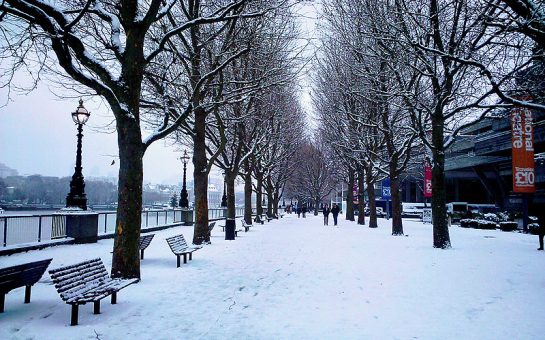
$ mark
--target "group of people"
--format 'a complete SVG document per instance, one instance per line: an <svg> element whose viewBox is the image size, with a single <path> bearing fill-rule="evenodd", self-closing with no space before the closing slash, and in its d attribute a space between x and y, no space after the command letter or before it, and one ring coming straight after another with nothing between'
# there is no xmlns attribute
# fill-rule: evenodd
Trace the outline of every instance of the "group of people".
<svg viewBox="0 0 545 340"><path fill-rule="evenodd" d="M334 222L334 226L337 226L338 216L339 212L340 214L340 208L336 205L338 204L332 204L334 205L330 208L326 203L323 208L324 221L324 225L328 225L329 219L329 214L331 213L333 217Z"/></svg>

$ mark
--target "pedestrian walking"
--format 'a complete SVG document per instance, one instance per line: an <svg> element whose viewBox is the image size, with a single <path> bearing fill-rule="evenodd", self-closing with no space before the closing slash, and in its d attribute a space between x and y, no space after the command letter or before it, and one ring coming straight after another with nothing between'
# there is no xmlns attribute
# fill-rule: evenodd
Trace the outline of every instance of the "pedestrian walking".
<svg viewBox="0 0 545 340"><path fill-rule="evenodd" d="M539 246L538 250L544 250L544 246L545 226L545 214L542 213L542 214L538 220L539 225L538 232L539 242Z"/></svg>
<svg viewBox="0 0 545 340"><path fill-rule="evenodd" d="M303 205L302 210L303 218L307 218L306 217L307 208L306 205Z"/></svg>
<svg viewBox="0 0 545 340"><path fill-rule="evenodd" d="M299 206L297 206L296 210L298 218L300 218L301 212L301 207Z"/></svg>
<svg viewBox="0 0 545 340"><path fill-rule="evenodd" d="M328 218L331 211L328 205L326 205L328 204L324 205L323 209L324 221L324 225L328 226Z"/></svg>
<svg viewBox="0 0 545 340"><path fill-rule="evenodd" d="M340 213L340 208L336 205L338 204L333 204L333 207L331 208L331 212L333 216L334 224L336 226L337 226L337 222L339 211Z"/></svg>

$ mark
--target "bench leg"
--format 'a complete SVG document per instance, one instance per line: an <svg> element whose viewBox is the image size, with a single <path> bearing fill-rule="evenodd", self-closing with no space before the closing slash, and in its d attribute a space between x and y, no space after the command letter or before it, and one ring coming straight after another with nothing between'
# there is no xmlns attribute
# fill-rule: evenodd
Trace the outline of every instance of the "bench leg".
<svg viewBox="0 0 545 340"><path fill-rule="evenodd" d="M141 252L141 260L145 259L144 258L144 249L143 249L139 252Z"/></svg>
<svg viewBox="0 0 545 340"><path fill-rule="evenodd" d="M31 293L31 285L26 285L25 288L25 298L24 303L30 303Z"/></svg>
<svg viewBox="0 0 545 340"><path fill-rule="evenodd" d="M92 313L96 314L100 314L100 300L96 301L94 301L94 312Z"/></svg>
<svg viewBox="0 0 545 340"><path fill-rule="evenodd" d="M191 262L192 258L192 253L189 253L189 259Z"/></svg>
<svg viewBox="0 0 545 340"><path fill-rule="evenodd" d="M116 304L117 302L117 292L113 292L111 296L111 304Z"/></svg>
<svg viewBox="0 0 545 340"><path fill-rule="evenodd" d="M72 304L71 313L71 326L79 325L78 324L78 309L79 305L75 304Z"/></svg>
<svg viewBox="0 0 545 340"><path fill-rule="evenodd" d="M187 262L187 254L183 254L184 264L188 263Z"/></svg>
<svg viewBox="0 0 545 340"><path fill-rule="evenodd" d="M5 295L5 293L0 293L0 313L3 313L4 311Z"/></svg>
<svg viewBox="0 0 545 340"><path fill-rule="evenodd" d="M177 255L177 268L180 267L180 255Z"/></svg>

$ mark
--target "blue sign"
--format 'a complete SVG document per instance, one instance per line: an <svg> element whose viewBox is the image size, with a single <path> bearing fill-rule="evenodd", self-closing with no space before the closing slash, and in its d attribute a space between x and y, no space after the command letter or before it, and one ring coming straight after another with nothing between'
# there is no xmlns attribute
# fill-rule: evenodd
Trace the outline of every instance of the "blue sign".
<svg viewBox="0 0 545 340"><path fill-rule="evenodd" d="M391 190L390 179L387 178L382 181L382 199L388 200L391 199Z"/></svg>

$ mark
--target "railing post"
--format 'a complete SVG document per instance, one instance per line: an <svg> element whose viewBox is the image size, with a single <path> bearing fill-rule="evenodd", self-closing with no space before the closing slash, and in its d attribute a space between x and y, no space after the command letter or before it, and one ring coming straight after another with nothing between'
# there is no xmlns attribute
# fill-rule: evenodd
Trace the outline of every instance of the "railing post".
<svg viewBox="0 0 545 340"><path fill-rule="evenodd" d="M165 211L165 225L168 224L167 218L168 216L168 211L169 210Z"/></svg>
<svg viewBox="0 0 545 340"><path fill-rule="evenodd" d="M156 226L160 225L159 224L159 211L156 211Z"/></svg>
<svg viewBox="0 0 545 340"><path fill-rule="evenodd" d="M104 233L108 232L107 231L107 219L108 213L105 213L104 216L105 216L104 227Z"/></svg>
<svg viewBox="0 0 545 340"><path fill-rule="evenodd" d="M42 217L40 214L39 218L39 222L38 237L38 242L41 242L42 225Z"/></svg>
<svg viewBox="0 0 545 340"><path fill-rule="evenodd" d="M150 212L146 211L146 227L148 227L148 213Z"/></svg>

